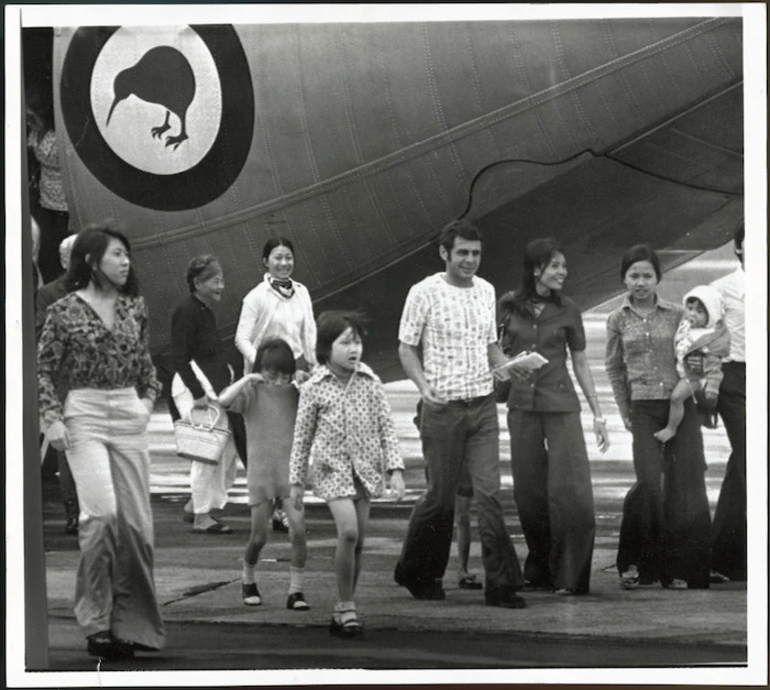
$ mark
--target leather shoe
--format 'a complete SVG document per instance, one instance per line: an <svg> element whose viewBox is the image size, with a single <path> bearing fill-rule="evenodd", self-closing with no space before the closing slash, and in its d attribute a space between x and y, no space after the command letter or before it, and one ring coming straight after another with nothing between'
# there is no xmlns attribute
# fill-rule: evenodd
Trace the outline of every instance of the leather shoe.
<svg viewBox="0 0 770 690"><path fill-rule="evenodd" d="M112 633L109 630L96 633L87 637L88 645L87 650L89 655L107 660L128 660L134 658L134 650L130 643L124 642L113 637Z"/></svg>
<svg viewBox="0 0 770 690"><path fill-rule="evenodd" d="M419 584L406 579L401 570L400 563L396 565L394 573L394 580L398 585L406 588L415 599L422 600L443 600L446 596L442 585L441 580L435 580L431 585Z"/></svg>
<svg viewBox="0 0 770 690"><path fill-rule="evenodd" d="M491 596L487 595L485 598L485 602L487 606L491 606L514 609L526 608L526 602L524 598L514 593L509 593L502 595L495 595Z"/></svg>

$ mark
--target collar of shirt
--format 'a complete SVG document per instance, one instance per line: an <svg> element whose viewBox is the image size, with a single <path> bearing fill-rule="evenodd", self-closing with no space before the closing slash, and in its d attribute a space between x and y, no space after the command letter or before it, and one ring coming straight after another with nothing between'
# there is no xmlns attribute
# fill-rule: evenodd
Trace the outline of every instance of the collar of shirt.
<svg viewBox="0 0 770 690"><path fill-rule="evenodd" d="M318 382L330 377L337 378L336 374L331 371L327 365L319 365L313 372L313 373L308 381ZM375 380L376 375L372 369L363 362L359 362L359 366L353 375L360 374L365 375Z"/></svg>
<svg viewBox="0 0 770 690"><path fill-rule="evenodd" d="M621 305L621 309L625 310L629 310L633 312L637 315L643 318L642 314L639 311L633 304L630 299L630 296L626 292ZM664 310L671 310L676 308L676 305L660 298L656 296L655 311L659 309Z"/></svg>

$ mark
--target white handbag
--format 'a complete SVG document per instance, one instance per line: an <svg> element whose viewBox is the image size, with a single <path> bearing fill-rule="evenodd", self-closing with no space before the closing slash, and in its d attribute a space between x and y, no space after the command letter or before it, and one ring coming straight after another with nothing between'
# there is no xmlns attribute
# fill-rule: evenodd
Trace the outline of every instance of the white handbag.
<svg viewBox="0 0 770 690"><path fill-rule="evenodd" d="M186 416L174 422L174 429L177 448L177 455L192 460L214 465L218 464L225 446L232 435L229 429L216 426L221 414L221 408L210 404L206 409L192 407Z"/></svg>

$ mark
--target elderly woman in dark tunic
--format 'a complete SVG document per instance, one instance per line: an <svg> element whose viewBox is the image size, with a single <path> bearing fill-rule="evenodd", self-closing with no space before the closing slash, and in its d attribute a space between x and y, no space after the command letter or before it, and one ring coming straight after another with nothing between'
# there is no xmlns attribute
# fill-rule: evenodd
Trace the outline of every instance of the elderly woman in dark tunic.
<svg viewBox="0 0 770 690"><path fill-rule="evenodd" d="M217 394L233 382L233 372L227 361L224 345L218 333L214 309L219 302L225 286L222 268L218 260L213 255L202 255L193 258L189 263L186 275L190 294L173 312L171 328L172 363L176 374L172 383L172 394L178 415L187 416L193 407L205 409L216 402ZM191 499L185 509L187 515L193 514L193 531L198 533L223 534L233 532L231 528L211 514L211 509L222 509L227 502L227 492L234 482L237 469L235 459L238 454L245 460L245 431L241 416L233 414L222 415L222 423L229 424L234 438L226 445L219 462L215 465L191 461Z"/></svg>
<svg viewBox="0 0 770 690"><path fill-rule="evenodd" d="M526 351L537 352L549 361L534 372L513 367L514 381L507 401L515 500L529 551L524 568L525 589L543 589L566 595L588 594L595 530L594 507L589 465L580 417L580 404L566 366L568 349L571 356L575 375L593 413L593 426L599 448L603 453L610 445L585 351L586 343L581 315L576 303L560 293L567 274L566 260L558 243L551 239L537 239L526 245L521 286L514 292L505 294L500 301L505 327L503 344L506 355L514 356Z"/></svg>
<svg viewBox="0 0 770 690"><path fill-rule="evenodd" d="M75 241L66 284L71 292L48 308L38 345L39 408L43 427L53 448L66 451L80 502L79 531L80 559L76 578L75 614L88 639L89 654L110 659L131 658L135 648L161 648L166 637L153 582L153 519L150 502L148 439L146 429L160 387L148 350L148 318L131 265L129 242L123 234L107 227L86 228ZM69 388L63 405L57 393L57 383L62 370L67 370Z"/></svg>
<svg viewBox="0 0 770 690"><path fill-rule="evenodd" d="M669 398L678 378L673 338L683 315L683 309L657 297L657 285L661 277L659 258L649 245L637 245L626 251L621 263L621 278L628 291L620 307L610 314L607 322L606 369L620 414L633 439L633 457L636 479L624 502L617 561L621 586L629 590L658 582L665 588L707 588L709 583L710 537L710 515L704 480L705 464L699 417L692 399L686 402L684 417L675 437L663 445L653 435L666 426L669 412Z"/></svg>

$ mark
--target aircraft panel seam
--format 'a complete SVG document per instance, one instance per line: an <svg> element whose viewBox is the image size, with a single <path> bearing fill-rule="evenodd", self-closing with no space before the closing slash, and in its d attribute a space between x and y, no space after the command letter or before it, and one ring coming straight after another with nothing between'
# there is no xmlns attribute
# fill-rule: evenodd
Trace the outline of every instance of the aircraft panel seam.
<svg viewBox="0 0 770 690"><path fill-rule="evenodd" d="M318 194L336 189L414 158L423 153L477 132L577 89L597 79L619 71L653 54L659 54L735 20L731 18L713 18L685 30L674 36L663 39L549 88L433 136L386 156L335 176L235 213L223 216L209 226L208 230L214 230L244 222L273 210L310 198ZM197 225L183 227L165 233L162 237L146 238L136 243L137 248L147 248L174 239L195 236L205 231ZM317 178L319 172L314 168Z"/></svg>

